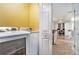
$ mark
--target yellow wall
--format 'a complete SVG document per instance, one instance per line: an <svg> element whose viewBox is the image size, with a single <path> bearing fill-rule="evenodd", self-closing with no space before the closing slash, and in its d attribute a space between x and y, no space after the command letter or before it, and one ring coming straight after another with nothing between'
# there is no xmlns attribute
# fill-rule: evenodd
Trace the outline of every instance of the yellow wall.
<svg viewBox="0 0 79 59"><path fill-rule="evenodd" d="M0 9L2 9L1 13L2 12L2 15L1 15L2 19L0 18L1 20L0 21L2 21L3 24L2 24L4 26L22 27L22 26L25 27L28 26L28 5L23 5L23 4L1 4L2 8L0 8ZM3 21L2 20L3 20Z"/></svg>
<svg viewBox="0 0 79 59"><path fill-rule="evenodd" d="M30 4L29 11L30 9L29 16L29 23L30 21L29 27L31 27L33 31L38 31L39 27L39 8L38 4Z"/></svg>
<svg viewBox="0 0 79 59"><path fill-rule="evenodd" d="M38 31L38 27L39 23L38 24L39 17L38 19L39 13L38 15L39 12L38 7L39 9L38 4L0 4L0 26L4 26L15 27L31 27L33 31Z"/></svg>

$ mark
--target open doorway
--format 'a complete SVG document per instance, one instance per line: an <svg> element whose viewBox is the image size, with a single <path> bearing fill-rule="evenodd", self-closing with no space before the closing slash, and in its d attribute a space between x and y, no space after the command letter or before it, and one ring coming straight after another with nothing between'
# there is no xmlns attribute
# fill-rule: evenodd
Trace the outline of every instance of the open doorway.
<svg viewBox="0 0 79 59"><path fill-rule="evenodd" d="M73 5L72 4L64 3L57 3L53 4L52 8L53 6L53 31L52 29L53 37L53 45L52 43L53 47L53 52L52 50L53 54L54 55L74 55L75 51L74 50L74 42L72 34L74 30L74 25L73 27L74 23L73 20L74 14Z"/></svg>

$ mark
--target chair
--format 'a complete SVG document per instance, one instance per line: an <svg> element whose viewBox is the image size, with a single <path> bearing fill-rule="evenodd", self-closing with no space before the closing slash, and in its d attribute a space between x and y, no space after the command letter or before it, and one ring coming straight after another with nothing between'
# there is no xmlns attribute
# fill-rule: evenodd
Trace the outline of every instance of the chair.
<svg viewBox="0 0 79 59"><path fill-rule="evenodd" d="M19 29L16 27L11 27L11 31L17 31Z"/></svg>
<svg viewBox="0 0 79 59"><path fill-rule="evenodd" d="M20 30L28 31L30 29L27 27L20 27Z"/></svg>

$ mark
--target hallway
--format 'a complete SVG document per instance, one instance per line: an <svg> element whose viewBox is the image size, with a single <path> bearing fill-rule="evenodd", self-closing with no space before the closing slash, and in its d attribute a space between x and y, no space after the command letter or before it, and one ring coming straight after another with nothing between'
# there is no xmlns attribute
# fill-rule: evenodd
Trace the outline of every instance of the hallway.
<svg viewBox="0 0 79 59"><path fill-rule="evenodd" d="M65 39L59 38L61 39L57 39L55 43L57 45L53 45L53 55L74 55L74 51L72 45L73 45L73 41L71 40Z"/></svg>

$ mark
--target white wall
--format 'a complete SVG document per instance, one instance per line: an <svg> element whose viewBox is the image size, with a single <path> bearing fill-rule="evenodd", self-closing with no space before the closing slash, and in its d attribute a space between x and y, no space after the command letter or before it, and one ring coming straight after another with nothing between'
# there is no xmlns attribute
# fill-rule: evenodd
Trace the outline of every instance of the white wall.
<svg viewBox="0 0 79 59"><path fill-rule="evenodd" d="M31 32L28 38L30 39L26 41L26 44L29 44L26 46L28 46L27 50L28 48L28 55L38 55L39 53L39 32ZM26 50L26 52L27 52L27 51Z"/></svg>
<svg viewBox="0 0 79 59"><path fill-rule="evenodd" d="M30 35L30 55L38 55L39 53L39 44L38 46L39 42L39 32L32 32Z"/></svg>

